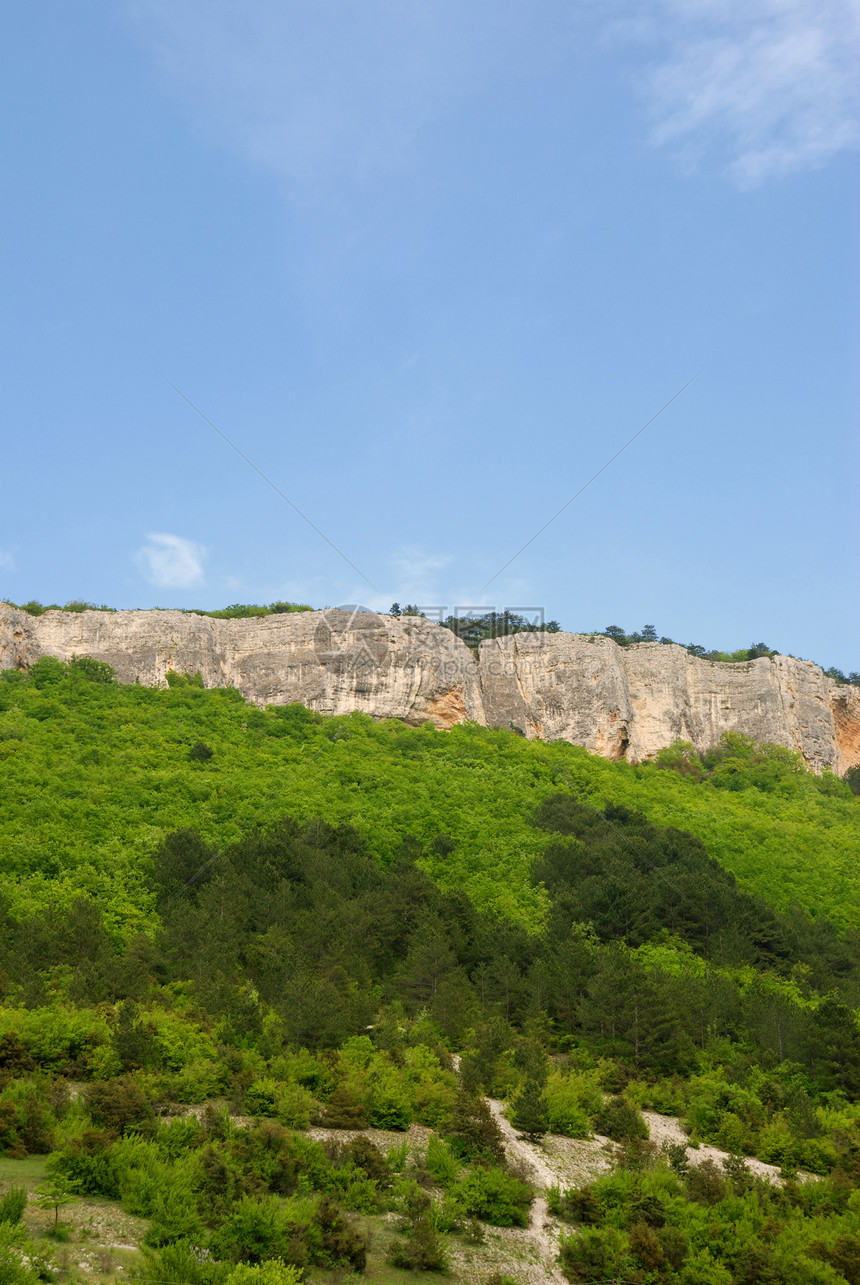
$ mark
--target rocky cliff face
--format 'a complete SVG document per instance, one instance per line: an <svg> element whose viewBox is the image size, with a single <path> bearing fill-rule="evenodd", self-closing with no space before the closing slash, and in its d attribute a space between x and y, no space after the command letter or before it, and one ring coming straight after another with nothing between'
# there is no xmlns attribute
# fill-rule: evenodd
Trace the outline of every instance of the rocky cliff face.
<svg viewBox="0 0 860 1285"><path fill-rule="evenodd" d="M798 750L810 766L819 771L827 766L841 774L860 760L860 689L836 685L817 665L783 656L729 664L696 659L680 646L644 643L623 650L609 639L580 635L522 634L481 643L482 697L488 724L520 727L528 737L570 740L606 757L641 761L681 738L702 751L714 746L726 730Z"/></svg>
<svg viewBox="0 0 860 1285"><path fill-rule="evenodd" d="M49 612L36 618L2 605L0 609L0 668L27 668L43 655L66 659L83 654L112 665L120 682L165 686L167 672L200 673L206 687L232 686L258 705L298 702L322 713L341 714L360 709L378 718L394 717L416 724L429 720L442 729L464 720L484 721L476 664L469 652L451 632L415 616L397 619L365 612L330 610L234 620L214 619L175 611Z"/></svg>
<svg viewBox="0 0 860 1285"><path fill-rule="evenodd" d="M694 658L681 647L644 644L622 650L610 639L570 634L523 634L482 643L478 661L452 633L420 618L394 618L344 609L222 621L173 611L48 612L37 618L0 604L0 668L27 668L42 656L86 655L111 664L121 682L164 686L168 671L200 673L206 686L233 686L258 705L299 702L322 713L340 714L359 709L378 718L393 717L415 724L429 720L442 729L467 719L489 726L517 727L529 737L567 740L609 758L645 759L679 738L702 750L712 747L728 729L798 750L811 767L842 772L860 761L860 690L836 685L815 665L786 657L764 658L742 664L720 664Z"/></svg>

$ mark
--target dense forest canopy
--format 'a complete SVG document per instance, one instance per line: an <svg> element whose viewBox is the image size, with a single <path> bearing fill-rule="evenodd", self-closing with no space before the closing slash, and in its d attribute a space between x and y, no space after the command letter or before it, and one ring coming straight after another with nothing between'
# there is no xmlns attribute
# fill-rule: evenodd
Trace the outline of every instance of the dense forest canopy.
<svg viewBox="0 0 860 1285"><path fill-rule="evenodd" d="M531 883L530 865L544 849L531 821L532 808L560 788L643 811L653 823L687 829L750 890L785 908L794 901L843 923L860 923L858 806L849 786L829 774L816 776L790 751L731 738L703 760L681 745L640 766L608 762L564 742L529 742L509 732L462 724L445 733L356 714L330 719L296 705L258 710L233 690L205 690L197 680L175 675L168 691L91 681L94 662L81 658L69 666L45 657L27 677L5 670L0 681L0 752L3 774L3 825L0 831L0 869L19 880L12 896L67 899L85 885L104 898L117 922L136 922L150 910L138 874L140 862L169 830L192 825L210 842L229 842L258 820L320 816L331 824L350 823L364 836L382 861L391 860L408 834L426 848L425 867L442 886L462 886L477 903L535 927L547 912L545 891ZM450 837L453 850L441 856L430 846L438 834ZM199 742L213 753L200 761L192 751Z"/></svg>
<svg viewBox="0 0 860 1285"><path fill-rule="evenodd" d="M613 1139L613 1168L548 1190L563 1272L572 1283L622 1280L633 1285L829 1285L860 1280L860 901L857 888L860 800L833 775L813 776L793 753L730 736L707 756L679 744L639 767L597 759L579 748L466 725L445 733L357 716L326 718L297 705L259 711L231 690L206 690L195 677L173 676L167 691L117 685L106 664L39 660L27 676L7 671L0 682L0 870L0 1143L8 1176L46 1162L48 1182L0 1190L0 1274L13 1285L33 1285L58 1270L46 1247L70 1234L66 1207L102 1201L143 1222L143 1252L134 1270L146 1285L320 1285L348 1272L399 1283L418 1270L472 1277L489 1229L527 1228L535 1195L532 1178L513 1161L486 1098L507 1100L510 1119L526 1138ZM729 1155L722 1168L649 1140L644 1109L678 1117L694 1143ZM775 1167L779 1185L749 1171L750 1156ZM520 1278L513 1260L493 1285Z"/></svg>

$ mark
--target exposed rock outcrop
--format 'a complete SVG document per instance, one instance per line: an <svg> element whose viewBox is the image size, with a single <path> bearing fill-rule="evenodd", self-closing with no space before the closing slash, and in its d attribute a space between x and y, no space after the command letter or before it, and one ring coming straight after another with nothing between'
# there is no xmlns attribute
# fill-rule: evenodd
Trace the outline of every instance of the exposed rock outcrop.
<svg viewBox="0 0 860 1285"><path fill-rule="evenodd" d="M828 767L840 773L860 761L860 689L837 685L814 664L779 655L740 663L711 662L693 656L680 646L645 643L622 649L608 638L562 634L522 634L481 643L481 669L484 711L489 725L520 727L528 737L570 740L606 757L641 761L678 739L689 741L701 752L715 745L727 730L797 750L815 771Z"/></svg>
<svg viewBox="0 0 860 1285"><path fill-rule="evenodd" d="M360 709L377 718L393 717L415 724L429 720L442 729L467 720L490 726L516 727L532 738L569 740L603 756L640 761L680 738L703 750L715 745L726 730L797 749L814 770L829 767L840 774L860 761L860 689L836 685L814 664L781 656L732 665L696 659L679 646L644 643L624 650L608 638L569 634L524 634L482 642L478 661L453 633L418 617L395 618L350 610L331 610L232 620L215 619L175 611L49 612L37 617L0 604L0 668L27 668L42 656L86 655L111 664L121 682L164 686L168 671L200 673L206 686L233 686L257 705L299 702L320 712L338 714Z"/></svg>
<svg viewBox="0 0 860 1285"><path fill-rule="evenodd" d="M44 655L66 660L83 654L112 665L120 682L164 687L168 672L200 674L206 687L232 686L258 705L298 702L320 712L339 715L359 709L378 718L394 717L416 725L429 720L442 729L466 720L484 722L477 667L471 653L452 633L418 617L393 618L349 609L297 613L233 620L217 619L174 611L70 612L50 611L36 618L0 605L0 668L27 668Z"/></svg>

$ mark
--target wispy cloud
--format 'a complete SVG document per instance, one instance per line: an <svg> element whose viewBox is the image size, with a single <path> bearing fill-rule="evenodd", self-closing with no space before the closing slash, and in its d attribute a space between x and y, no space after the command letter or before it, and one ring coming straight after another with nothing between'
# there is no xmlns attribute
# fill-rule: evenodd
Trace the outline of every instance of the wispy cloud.
<svg viewBox="0 0 860 1285"><path fill-rule="evenodd" d="M12 571L16 570L16 565L15 560L12 554L6 550L0 548L0 570L8 571Z"/></svg>
<svg viewBox="0 0 860 1285"><path fill-rule="evenodd" d="M449 555L428 552L415 548L405 548L392 557L393 579L397 587L397 591L405 601L419 602L419 605L435 603L439 595L439 573L449 566L452 560Z"/></svg>
<svg viewBox="0 0 860 1285"><path fill-rule="evenodd" d="M152 584L166 588L191 588L201 583L203 578L203 560L207 554L204 547L188 539L168 533L152 533L147 536L147 541L135 555L135 561L145 577Z"/></svg>
<svg viewBox="0 0 860 1285"><path fill-rule="evenodd" d="M412 165L424 129L480 93L501 70L508 81L539 52L546 28L517 0L434 0L433 4L383 0L344 4L341 0L231 0L127 0L126 6L141 41L154 52L166 80L191 96L207 121L244 153L285 179L301 195L329 190L342 181L364 183L379 173Z"/></svg>
<svg viewBox="0 0 860 1285"><path fill-rule="evenodd" d="M646 95L652 120L651 139L656 145L673 145L683 163L691 167L716 153L727 173L743 188L799 170L818 167L860 139L856 70L860 35L860 0L655 0L646 11L640 10L630 34L655 46L655 56L645 76Z"/></svg>
<svg viewBox="0 0 860 1285"><path fill-rule="evenodd" d="M671 145L687 167L713 156L741 186L821 164L858 140L856 78L860 0L581 0L577 6L557 0L530 7L517 0L440 0L421 4L392 0L243 0L125 0L137 39L152 53L167 84L185 99L206 129L285 181L294 197L340 205L344 183L354 192L383 174L416 166L433 125L489 92L508 93L517 79L538 76L574 46L606 47L600 32L620 34L638 51L632 75L642 91L655 145Z"/></svg>

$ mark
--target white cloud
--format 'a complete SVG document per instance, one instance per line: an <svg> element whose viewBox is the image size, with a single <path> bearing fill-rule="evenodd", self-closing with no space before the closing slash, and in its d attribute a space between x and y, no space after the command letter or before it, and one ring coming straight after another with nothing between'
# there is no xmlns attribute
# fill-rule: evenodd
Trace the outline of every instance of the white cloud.
<svg viewBox="0 0 860 1285"><path fill-rule="evenodd" d="M856 69L860 31L860 0L655 0L648 12L651 21L643 25L640 15L629 33L658 47L647 76L646 94L652 121L651 141L674 146L683 162L692 168L703 157L716 151L730 176L743 188L796 171L818 167L860 139Z"/></svg>
<svg viewBox="0 0 860 1285"><path fill-rule="evenodd" d="M152 533L147 536L147 543L135 554L135 560L147 580L158 586L166 588L188 588L201 584L203 577L202 562L206 555L205 547L182 537L165 533Z"/></svg>
<svg viewBox="0 0 860 1285"><path fill-rule="evenodd" d="M0 549L0 570L13 571L16 569L16 564L13 555L6 550Z"/></svg>
<svg viewBox="0 0 860 1285"><path fill-rule="evenodd" d="M383 173L414 167L434 125L491 91L508 94L519 79L538 76L575 46L601 46L600 32L620 35L640 52L633 75L643 92L654 144L672 146L686 166L713 154L741 186L820 165L858 140L855 70L860 23L860 0L579 0L550 0L533 7L516 0L434 0L426 4L397 0L191 0L125 0L136 37L152 53L167 84L189 102L205 128L284 180L295 197L343 207L343 183L359 189Z"/></svg>

